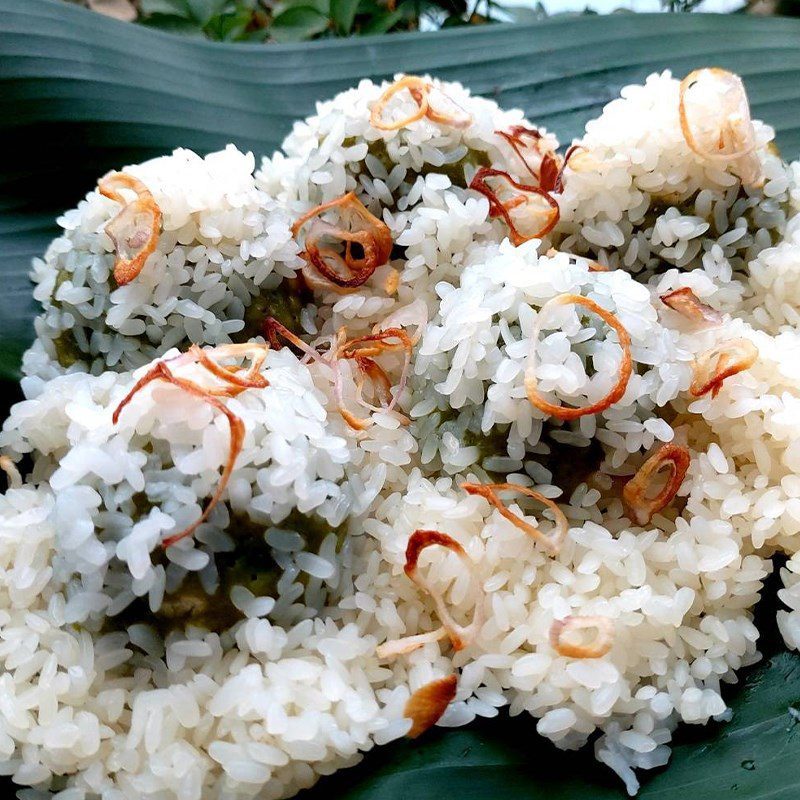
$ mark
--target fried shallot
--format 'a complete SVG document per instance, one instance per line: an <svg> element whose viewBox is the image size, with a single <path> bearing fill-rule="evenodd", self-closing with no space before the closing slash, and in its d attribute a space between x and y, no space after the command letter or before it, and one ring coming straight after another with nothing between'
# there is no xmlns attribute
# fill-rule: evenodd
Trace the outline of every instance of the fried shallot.
<svg viewBox="0 0 800 800"><path fill-rule="evenodd" d="M499 511L502 516L518 528L529 535L549 553L554 555L558 553L568 530L568 520L558 505L550 499L528 487L510 483L486 484L468 483L461 483L461 488L470 494L482 496ZM517 514L509 510L503 501L499 498L498 493L504 491L512 491L534 499L542 503L550 509L555 519L555 529L548 534L544 534L539 528L527 522Z"/></svg>
<svg viewBox="0 0 800 800"><path fill-rule="evenodd" d="M138 393L151 383L158 381L164 381L203 401L226 417L230 431L229 453L217 487L198 520L183 530L164 539L162 546L166 548L191 535L209 516L221 498L228 484L233 471L235 462L242 448L245 431L244 423L241 418L229 410L219 397L233 397L248 388L262 388L268 386L268 382L259 371L268 351L265 345L246 344L242 345L226 345L207 351L193 346L186 354L167 360L157 361L136 383L114 410L112 420L116 426L122 412ZM223 382L221 386L206 387L192 380L176 376L172 369L194 362L198 363L216 378ZM252 365L243 376L238 367L225 368L220 366L216 358L251 356Z"/></svg>
<svg viewBox="0 0 800 800"><path fill-rule="evenodd" d="M317 206L300 217L292 226L292 235L296 238L303 227L310 223L305 236L304 249L301 254L306 262L303 268L303 274L310 288L329 289L336 291L350 291L362 285L372 276L376 269L389 261L393 244L390 230L382 221L370 213L352 191L340 197ZM334 211L337 221L332 222L321 217ZM335 247L336 242L343 246Z"/></svg>
<svg viewBox="0 0 800 800"><path fill-rule="evenodd" d="M427 634L415 635L387 642L380 646L376 652L381 658L410 652L430 641L435 641L448 636L455 651L465 649L474 641L483 621L481 598L476 597L472 619L468 625L461 625L453 618L448 609L443 594L419 573L418 560L422 551L431 546L438 545L454 552L459 558L468 572L472 581L474 591L478 583L473 562L459 543L448 535L436 530L416 530L409 539L406 551L405 573L421 590L430 595L443 626Z"/></svg>
<svg viewBox="0 0 800 800"><path fill-rule="evenodd" d="M745 185L756 186L763 182L762 166L756 151L757 141L754 127L751 120L749 103L744 86L739 76L719 68L704 68L690 72L681 82L679 89L679 114L681 130L688 147L701 158L714 163L740 177Z"/></svg>
<svg viewBox="0 0 800 800"><path fill-rule="evenodd" d="M118 172L108 174L99 181L98 189L101 194L124 206L105 226L105 231L114 244L116 255L113 276L119 287L129 283L139 275L147 259L154 251L157 245L162 225L162 214L151 193L143 183L129 174ZM125 193L134 193L134 199L128 199Z"/></svg>
<svg viewBox="0 0 800 800"><path fill-rule="evenodd" d="M628 481L623 489L623 498L639 525L648 525L654 514L666 507L673 499L680 488L690 464L690 454L688 448L668 442L662 446L642 464L634 476ZM664 469L669 470L665 486L653 496L647 496L656 477Z"/></svg>
<svg viewBox="0 0 800 800"><path fill-rule="evenodd" d="M524 383L529 401L534 407L547 414L562 420L573 420L580 417L601 412L621 399L625 393L632 373L632 360L630 348L630 337L627 330L613 313L603 308L590 298L573 294L563 294L552 298L541 307L531 335L531 345L528 362L525 371ZM542 397L538 389L538 379L536 375L538 339L548 312L554 307L569 304L581 305L598 316L617 332L622 353L617 379L611 389L602 399L582 407L567 407L551 403Z"/></svg>
<svg viewBox="0 0 800 800"><path fill-rule="evenodd" d="M410 738L416 738L430 728L439 720L450 703L454 699L457 688L457 675L450 675L427 683L411 695L404 708L404 716L412 721L412 725L406 736Z"/></svg>
<svg viewBox="0 0 800 800"><path fill-rule="evenodd" d="M372 107L370 115L370 123L374 129L388 131L397 130L408 126L426 117L437 124L455 128L465 128L472 124L472 116L451 99L446 93L430 82L418 76L408 75L399 79L390 85ZM390 122L384 119L384 111L393 97L406 89L417 106L416 110L406 117Z"/></svg>
<svg viewBox="0 0 800 800"><path fill-rule="evenodd" d="M723 320L722 314L711 306L701 301L689 287L682 287L661 295L659 300L697 327L710 327L720 325Z"/></svg>
<svg viewBox="0 0 800 800"><path fill-rule="evenodd" d="M599 658L609 652L613 644L614 632L614 625L612 620L603 616L569 616L564 619L553 622L550 629L550 642L552 647L560 655L572 658ZM590 641L584 643L580 639L581 634L586 630L593 631L594 635Z"/></svg>
<svg viewBox="0 0 800 800"><path fill-rule="evenodd" d="M758 349L750 340L743 338L738 338L722 342L697 357L693 365L694 376L689 389L691 396L700 397L710 392L712 397L716 397L720 390L725 379L750 368L758 358Z"/></svg>
<svg viewBox="0 0 800 800"><path fill-rule="evenodd" d="M405 388L410 368L413 340L402 328L394 327L376 331L370 334L348 339L344 327L329 339L326 352L322 353L302 340L271 316L264 321L264 335L275 349L281 348L280 336L304 353L304 360L316 361L325 365L330 371L335 396L339 412L350 428L359 432L369 427L370 420L358 417L345 407L340 361L353 363L358 373L355 383L356 402L367 410L390 412L395 410L397 403ZM384 369L375 359L384 353L403 350L404 358L396 390L392 392L393 383ZM366 381L370 382L373 394L381 405L377 406L366 401L363 396Z"/></svg>
<svg viewBox="0 0 800 800"><path fill-rule="evenodd" d="M521 183L512 178L507 171L482 166L475 174L468 187L485 196L489 202L489 217L504 219L509 231L509 237L513 245L517 246L532 239L542 237L552 230L558 221L560 214L558 203L548 192L540 187Z"/></svg>

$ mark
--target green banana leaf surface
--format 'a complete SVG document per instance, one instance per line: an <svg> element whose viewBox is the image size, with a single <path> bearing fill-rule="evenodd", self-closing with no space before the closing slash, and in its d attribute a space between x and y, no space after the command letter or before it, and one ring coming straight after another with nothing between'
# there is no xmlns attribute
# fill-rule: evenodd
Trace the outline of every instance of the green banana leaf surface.
<svg viewBox="0 0 800 800"><path fill-rule="evenodd" d="M621 14L554 19L529 25L498 26L284 45L230 45L183 38L106 18L58 0L0 0L0 379L2 411L17 396L20 356L32 339L36 307L28 277L31 258L40 255L57 231L56 216L78 202L104 172L184 146L204 153L232 142L261 156L277 148L295 120L313 112L315 104L365 77L384 78L399 72L428 73L460 82L504 105L521 107L529 118L569 141L625 85L667 68L680 76L699 66L716 65L738 72L746 82L754 115L775 126L779 146L788 158L800 157L800 20L744 16ZM502 715L456 731L434 730L415 742L400 742L368 753L361 765L321 781L303 800L496 800L617 800L625 796L618 781L592 759L591 752L561 753L537 736L532 718ZM679 734L671 765L643 779L642 800L797 800L800 791L800 657L782 652L774 630L774 587L768 585L761 610L765 660L728 691L733 721Z"/></svg>

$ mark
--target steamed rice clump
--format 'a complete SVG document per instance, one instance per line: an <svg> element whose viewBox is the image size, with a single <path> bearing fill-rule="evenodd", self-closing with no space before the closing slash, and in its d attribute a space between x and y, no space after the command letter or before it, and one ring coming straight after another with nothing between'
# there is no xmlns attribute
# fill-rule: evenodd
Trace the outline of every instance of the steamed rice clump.
<svg viewBox="0 0 800 800"><path fill-rule="evenodd" d="M554 137L457 84L405 78L398 91L366 81L318 107L260 167L232 147L203 159L186 151L127 169L151 191L165 218L157 247L134 281L113 286L114 246L103 229L119 208L96 192L63 218L65 233L34 268L44 312L25 362L25 401L15 406L0 435L1 448L26 475L0 498L0 660L4 673L0 750L17 782L43 791L131 798L288 797L379 745L415 731L411 693L457 675L456 690L427 722L453 727L509 709L562 749L586 745L636 793L636 771L666 764L675 727L729 717L722 687L760 657L753 611L776 551L787 554L778 624L789 647L800 647L800 453L792 431L800 406L798 303L800 167L782 162L763 123L731 133L753 143L745 156L707 155L681 126L681 84L665 72L626 90L587 129L564 166ZM559 209L547 232L516 244L499 196L476 190L473 178L488 167L507 175L511 186L538 184ZM388 229L392 251L368 270L370 238L354 232L364 251L334 259L324 239L337 225L330 210L297 229L294 221L351 191L371 216L367 230ZM189 343L265 342L274 345L254 372L235 360L211 372ZM659 482L633 493L654 462L672 470L666 502L650 504ZM164 542L199 519L232 462L230 480L204 523L171 547ZM315 235L339 272L322 279L314 260ZM522 487L524 493L481 488L487 482ZM273 315L284 328L261 324Z"/></svg>
<svg viewBox="0 0 800 800"><path fill-rule="evenodd" d="M203 158L182 148L169 155L124 169L149 188L164 218L156 251L148 258L140 275L133 282L117 287L112 273L114 264L113 243L104 228L119 211L119 204L92 190L78 207L59 218L63 233L34 264L35 296L45 309L36 322L37 342L24 358L24 374L46 379L68 371L134 370L173 347L194 343L214 345L249 338L258 332L258 325L248 325L247 310L260 294L276 286L283 277L292 276L300 263L290 229L291 219L286 210L256 187L253 175L254 157L231 146Z"/></svg>

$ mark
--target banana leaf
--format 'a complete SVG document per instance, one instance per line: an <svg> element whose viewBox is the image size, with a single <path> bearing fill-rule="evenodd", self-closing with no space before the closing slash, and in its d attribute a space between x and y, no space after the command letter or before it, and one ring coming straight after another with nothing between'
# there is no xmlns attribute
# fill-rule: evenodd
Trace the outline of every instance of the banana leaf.
<svg viewBox="0 0 800 800"><path fill-rule="evenodd" d="M800 156L800 20L743 16L629 14L551 19L528 25L453 28L445 31L279 45L217 44L111 20L59 0L0 0L0 379L17 379L21 353L31 340L36 309L27 275L31 259L42 252L56 231L55 217L78 201L105 171L182 147L206 153L231 141L260 155L276 149L296 118L312 113L315 104L364 77L383 78L400 71L427 73L464 82L475 92L524 109L528 117L569 141L627 83L641 80L652 71L670 69L681 75L700 65L716 65L739 72L748 87L754 114L776 127L778 143L787 158ZM615 800L624 796L617 782L586 753L561 753L536 735L532 719L501 716L461 730L431 732L415 743L399 743L368 753L362 765L326 779L306 794L306 800L334 797L344 800L540 799ZM680 735L671 765L644 781L642 800L714 800L718 798L794 800L800 791L800 657L781 652L772 634L765 650L771 657L729 692L733 721ZM2 385L3 406L16 395L13 382ZM774 600L762 611L765 621L774 617Z"/></svg>

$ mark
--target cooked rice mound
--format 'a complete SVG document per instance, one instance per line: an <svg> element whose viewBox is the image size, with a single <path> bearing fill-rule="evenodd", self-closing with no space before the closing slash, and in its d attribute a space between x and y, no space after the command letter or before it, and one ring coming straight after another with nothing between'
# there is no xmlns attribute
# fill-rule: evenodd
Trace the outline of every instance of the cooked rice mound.
<svg viewBox="0 0 800 800"><path fill-rule="evenodd" d="M782 162L767 125L735 114L715 139L714 102L698 117L697 95L742 103L736 77L707 69L681 83L666 72L622 91L564 159L553 136L456 84L406 76L380 86L368 81L320 105L260 167L232 147L203 159L186 151L125 169L152 194L164 218L157 243L138 274L118 287L113 280L116 244L105 231L120 205L96 191L60 221L65 231L33 269L44 312L25 362L25 401L15 406L0 435L10 487L0 499L0 660L3 671L0 749L16 782L63 795L192 800L291 796L377 746L436 724L453 727L509 709L562 749L589 745L635 795L638 771L666 764L675 727L729 718L723 686L760 658L753 613L776 552L787 555L778 624L788 647L800 648L800 451L794 431L800 408L800 165ZM265 357L248 370L226 343L248 340Z"/></svg>
<svg viewBox="0 0 800 800"><path fill-rule="evenodd" d="M24 374L47 379L67 371L126 371L137 368L170 349L192 343L213 345L249 339L260 331L248 318L247 311L255 299L276 286L283 277L292 276L300 263L290 229L291 220L285 208L257 189L253 175L255 159L231 146L202 158L186 149L123 170L139 180L150 190L163 218L158 245L135 280L119 287L114 280L114 245L105 228L120 210L120 205L95 191L58 220L64 234L52 242L43 259L34 261L32 276L36 284L34 295L43 305L44 312L36 321L37 342L24 357Z"/></svg>

